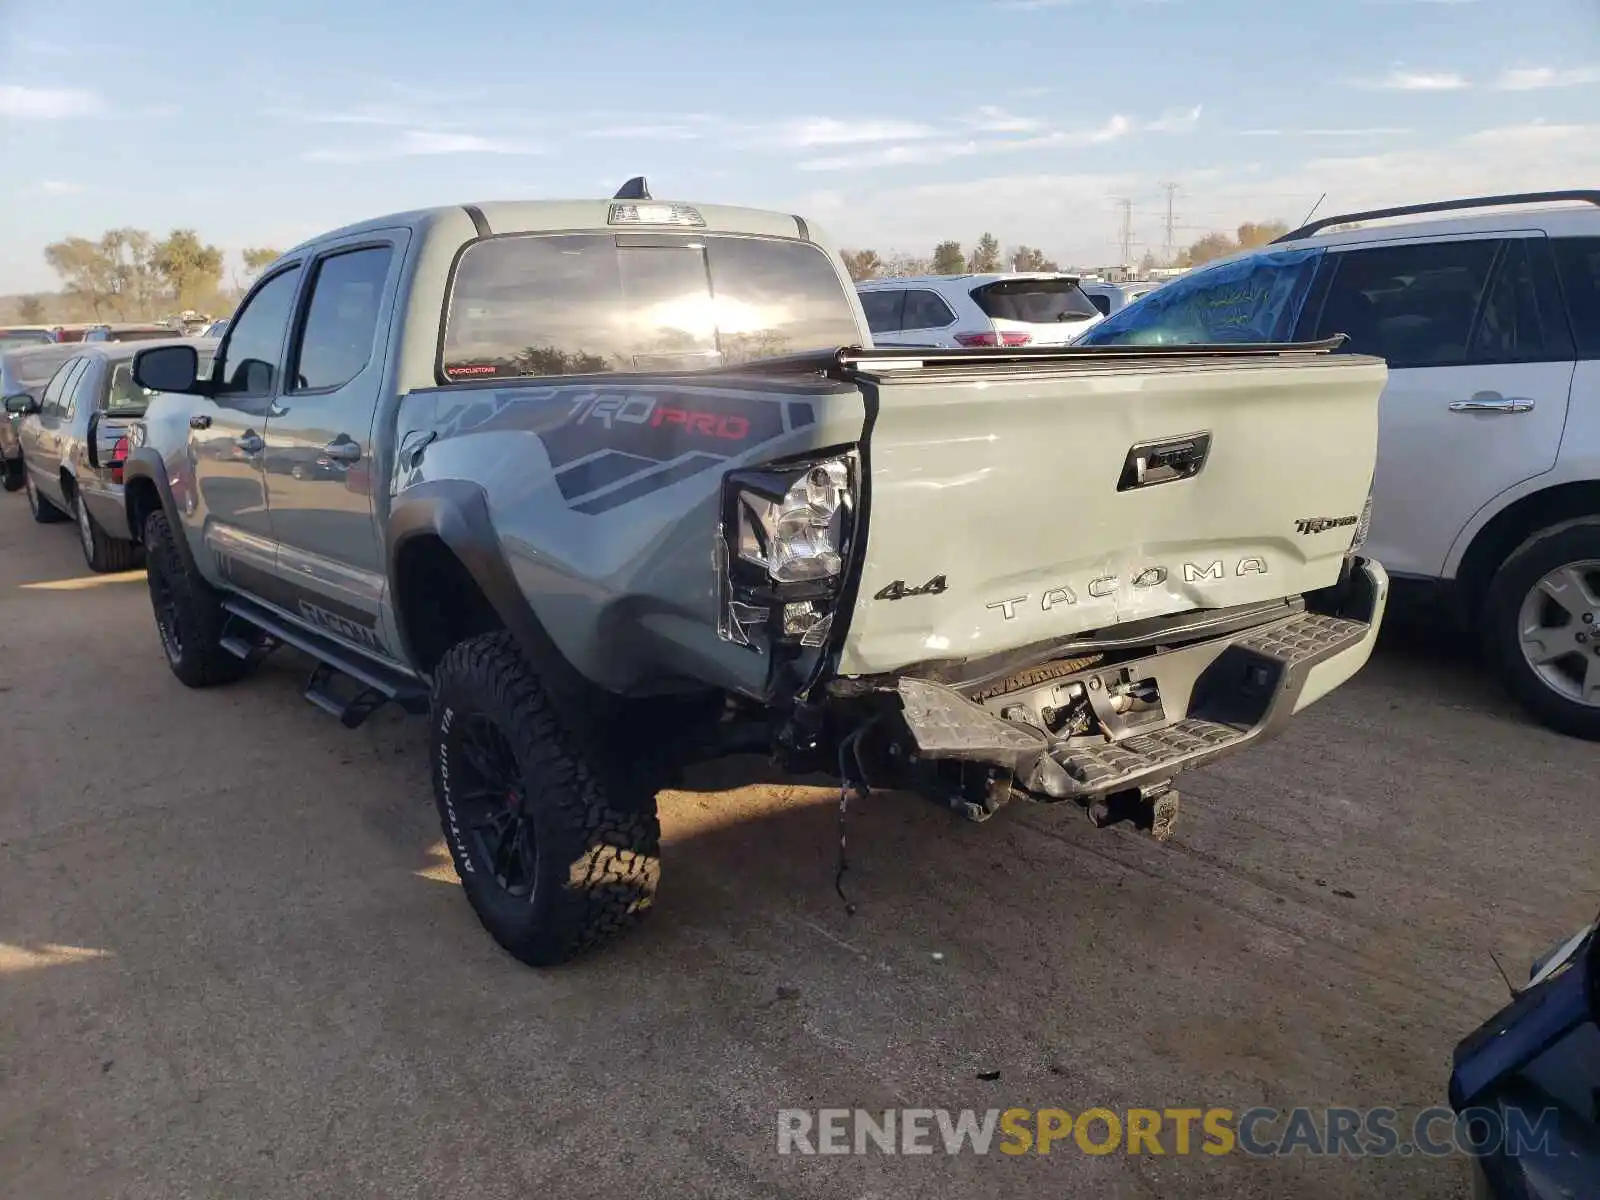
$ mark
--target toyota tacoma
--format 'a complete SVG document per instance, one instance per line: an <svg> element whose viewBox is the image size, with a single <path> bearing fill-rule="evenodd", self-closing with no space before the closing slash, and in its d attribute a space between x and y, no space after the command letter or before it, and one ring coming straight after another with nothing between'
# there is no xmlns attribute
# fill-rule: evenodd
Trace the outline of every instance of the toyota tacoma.
<svg viewBox="0 0 1600 1200"><path fill-rule="evenodd" d="M192 688L228 683L283 644L314 658L306 696L353 727L384 702L429 716L433 794L456 871L479 920L510 953L535 966L560 962L627 926L652 903L659 868L655 790L683 762L760 750L787 767L837 771L844 801L870 787L912 787L980 820L1013 798L1080 805L1103 824L1125 818L1162 836L1171 827L1177 774L1255 742L1356 672L1369 656L1388 589L1383 569L1360 556L1385 364L1322 344L1111 348L875 349L840 256L807 220L781 213L653 200L637 179L610 200L461 205L384 217L315 238L274 262L238 308L204 377L188 344L140 350L134 377L157 393L124 465L129 526L145 546L155 622L171 670Z"/></svg>

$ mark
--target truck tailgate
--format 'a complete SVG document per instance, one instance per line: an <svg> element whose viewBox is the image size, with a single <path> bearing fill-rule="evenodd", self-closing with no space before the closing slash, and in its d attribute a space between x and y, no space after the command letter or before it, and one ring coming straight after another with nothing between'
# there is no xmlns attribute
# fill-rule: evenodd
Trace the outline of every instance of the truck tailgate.
<svg viewBox="0 0 1600 1200"><path fill-rule="evenodd" d="M839 669L849 676L890 672L920 663L978 658L1168 614L1288 597L1335 582L1369 496L1376 450L1378 403L1387 367L1378 359L1297 349L1228 351L1210 348L1188 353L1066 351L1033 360L976 354L934 356L921 365L903 359L863 360L855 369L872 414L867 441L869 483L864 565Z"/></svg>

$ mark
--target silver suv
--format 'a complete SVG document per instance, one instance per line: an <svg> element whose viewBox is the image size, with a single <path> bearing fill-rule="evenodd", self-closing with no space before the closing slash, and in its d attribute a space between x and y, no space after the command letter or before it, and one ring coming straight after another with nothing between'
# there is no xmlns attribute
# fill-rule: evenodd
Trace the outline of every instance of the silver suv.
<svg viewBox="0 0 1600 1200"><path fill-rule="evenodd" d="M1058 273L1010 273L907 277L862 281L856 285L875 345L951 347L1067 345L1102 319L1103 313L1082 291L1076 276Z"/></svg>

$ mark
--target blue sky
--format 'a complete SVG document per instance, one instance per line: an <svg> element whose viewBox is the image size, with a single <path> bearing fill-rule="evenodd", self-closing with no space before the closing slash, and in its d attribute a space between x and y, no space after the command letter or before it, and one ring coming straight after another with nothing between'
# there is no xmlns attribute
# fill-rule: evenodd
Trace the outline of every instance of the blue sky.
<svg viewBox="0 0 1600 1200"><path fill-rule="evenodd" d="M609 194L627 175L646 173L657 196L800 211L846 244L922 254L945 236L969 243L985 230L1083 266L1115 261L1119 195L1132 198L1136 252L1164 243L1162 181L1177 182L1178 243L1246 219L1299 219L1326 190L1325 212L1477 192L1600 183L1600 0L1537 0L1519 10L1500 0L817 0L801 5L702 0L565 4L492 0L234 0L227 4L4 2L0 18L0 294L56 285L39 252L52 239L130 225L160 232L185 225L225 248L286 244L352 220L417 206L475 200Z"/></svg>

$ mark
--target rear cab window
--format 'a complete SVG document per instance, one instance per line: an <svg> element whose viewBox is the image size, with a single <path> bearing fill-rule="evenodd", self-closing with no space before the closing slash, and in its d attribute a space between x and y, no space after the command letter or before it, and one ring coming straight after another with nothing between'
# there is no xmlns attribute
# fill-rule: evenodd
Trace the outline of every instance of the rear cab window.
<svg viewBox="0 0 1600 1200"><path fill-rule="evenodd" d="M831 259L812 243L725 234L618 233L528 234L492 236L468 245L456 265L446 308L439 369L443 380L717 369L771 357L846 346L861 340L854 311Z"/></svg>

